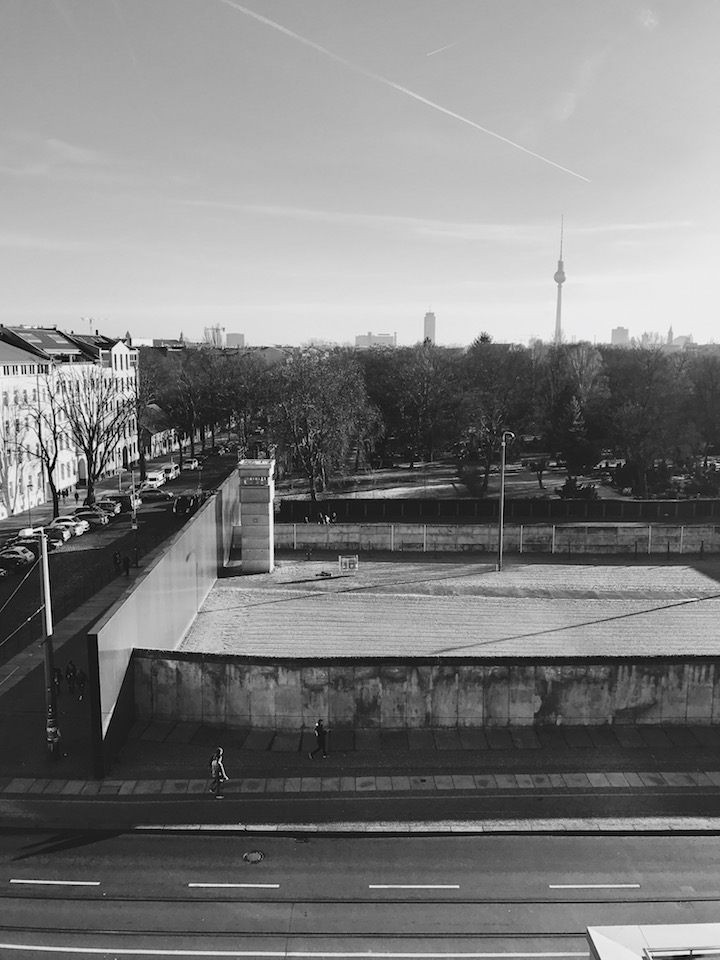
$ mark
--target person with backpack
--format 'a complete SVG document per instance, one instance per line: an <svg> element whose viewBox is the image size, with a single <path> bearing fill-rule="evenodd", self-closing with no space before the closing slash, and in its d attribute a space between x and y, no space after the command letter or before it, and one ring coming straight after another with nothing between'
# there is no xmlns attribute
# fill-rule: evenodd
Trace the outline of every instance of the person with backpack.
<svg viewBox="0 0 720 960"><path fill-rule="evenodd" d="M223 762L223 747L217 747L210 760L210 769L211 777L210 792L214 793L216 799L223 799L223 784L229 779L226 774Z"/></svg>

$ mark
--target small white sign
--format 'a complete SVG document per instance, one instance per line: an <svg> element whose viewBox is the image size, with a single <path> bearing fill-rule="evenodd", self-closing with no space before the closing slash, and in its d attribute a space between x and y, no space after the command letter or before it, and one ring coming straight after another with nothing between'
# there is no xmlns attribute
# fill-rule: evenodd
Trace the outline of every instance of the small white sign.
<svg viewBox="0 0 720 960"><path fill-rule="evenodd" d="M355 554L350 556L339 556L339 573L356 573L359 568L359 557Z"/></svg>

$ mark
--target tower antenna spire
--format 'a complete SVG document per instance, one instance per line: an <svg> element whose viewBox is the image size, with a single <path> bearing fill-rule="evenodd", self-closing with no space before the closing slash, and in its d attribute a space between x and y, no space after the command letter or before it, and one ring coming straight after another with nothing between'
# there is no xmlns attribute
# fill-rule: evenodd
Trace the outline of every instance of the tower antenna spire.
<svg viewBox="0 0 720 960"><path fill-rule="evenodd" d="M556 318L554 340L556 344L562 343L562 285L566 279L562 257L563 253L564 215L561 215L560 248L560 255L557 269L554 275L554 280L558 286L557 293Z"/></svg>

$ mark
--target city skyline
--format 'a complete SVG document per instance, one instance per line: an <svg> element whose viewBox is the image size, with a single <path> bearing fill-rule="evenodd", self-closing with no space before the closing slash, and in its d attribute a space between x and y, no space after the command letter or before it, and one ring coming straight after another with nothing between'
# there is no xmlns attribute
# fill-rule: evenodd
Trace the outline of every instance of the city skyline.
<svg viewBox="0 0 720 960"><path fill-rule="evenodd" d="M720 10L711 0L621 4L497 2L482 6L467 0L437 6L428 0L335 4L327 2L158 0L151 10L140 0L119 0L92 6L68 0L33 5L13 0L0 13L0 42L9 98L0 143L0 180L5 216L2 230L3 324L52 325L85 333L82 317L97 318L106 334L201 339L206 326L245 333L247 343L301 343L313 338L346 343L368 329L396 332L399 345L418 342L425 312L436 313L438 344L470 343L483 330L497 340L552 340L555 321L557 237L564 214L563 338L608 343L612 327L626 326L638 339L645 331L692 330L697 343L714 341L719 297L712 278L719 253L716 176L720 134L711 124L720 78L714 47Z"/></svg>

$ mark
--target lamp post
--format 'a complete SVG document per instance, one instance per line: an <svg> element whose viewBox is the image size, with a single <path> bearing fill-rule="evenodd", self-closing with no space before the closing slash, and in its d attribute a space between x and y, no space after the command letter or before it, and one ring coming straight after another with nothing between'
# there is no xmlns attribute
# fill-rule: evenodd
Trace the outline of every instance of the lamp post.
<svg viewBox="0 0 720 960"><path fill-rule="evenodd" d="M134 566L139 567L138 542L138 528L136 503L135 482L134 469L131 472L131 528L133 532L134 540Z"/></svg>
<svg viewBox="0 0 720 960"><path fill-rule="evenodd" d="M57 704L54 677L53 625L50 590L49 569L47 553L47 541L44 530L40 528L38 536L40 547L41 617L42 625L42 643L44 651L44 671L46 710L46 744L48 760L57 759L59 753L60 733L57 723Z"/></svg>
<svg viewBox="0 0 720 960"><path fill-rule="evenodd" d="M502 572L503 566L503 551L504 517L505 477L506 447L507 440L515 440L515 435L513 432L504 430L501 435L501 461L500 484L499 506L498 521L498 549L497 570Z"/></svg>
<svg viewBox="0 0 720 960"><path fill-rule="evenodd" d="M34 487L32 480L28 480L26 487L28 502L28 527L32 529L32 516L31 511L32 507L31 502L31 497Z"/></svg>

